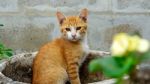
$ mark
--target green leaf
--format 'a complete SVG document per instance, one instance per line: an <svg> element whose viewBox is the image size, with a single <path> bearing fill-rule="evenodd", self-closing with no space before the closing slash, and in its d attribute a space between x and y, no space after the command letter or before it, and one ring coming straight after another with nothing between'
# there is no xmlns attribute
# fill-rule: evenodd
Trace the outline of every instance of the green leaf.
<svg viewBox="0 0 150 84"><path fill-rule="evenodd" d="M121 57L103 57L105 58L97 59L95 60L90 62L89 69L92 73L93 72L102 71L106 76L116 78L121 77L126 74L130 72L131 71L134 64L134 59L130 57L129 58Z"/></svg>
<svg viewBox="0 0 150 84"><path fill-rule="evenodd" d="M1 42L0 45L0 59L6 58L12 56L13 55L12 50L13 49L6 48Z"/></svg>
<svg viewBox="0 0 150 84"><path fill-rule="evenodd" d="M9 56L9 57L13 55L12 53L12 49L5 49L4 52L5 55Z"/></svg>
<svg viewBox="0 0 150 84"><path fill-rule="evenodd" d="M0 44L0 49L3 49L4 47L4 46L1 42Z"/></svg>
<svg viewBox="0 0 150 84"><path fill-rule="evenodd" d="M140 59L142 61L149 61L150 59L150 49L149 51L145 52L147 53L141 54Z"/></svg>
<svg viewBox="0 0 150 84"><path fill-rule="evenodd" d="M9 57L13 55L11 51L7 52L4 53L4 54Z"/></svg>
<svg viewBox="0 0 150 84"><path fill-rule="evenodd" d="M94 59L96 60L92 60L89 65L89 67L88 67L90 72L96 72L101 70L101 67L99 63L100 59Z"/></svg>
<svg viewBox="0 0 150 84"><path fill-rule="evenodd" d="M12 49L5 49L5 51L12 51Z"/></svg>

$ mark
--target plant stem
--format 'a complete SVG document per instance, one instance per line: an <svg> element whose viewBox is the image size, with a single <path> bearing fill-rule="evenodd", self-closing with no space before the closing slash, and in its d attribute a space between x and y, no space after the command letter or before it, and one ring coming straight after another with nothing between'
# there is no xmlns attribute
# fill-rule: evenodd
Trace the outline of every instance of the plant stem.
<svg viewBox="0 0 150 84"><path fill-rule="evenodd" d="M123 84L123 78L121 77L122 78L118 78L116 84Z"/></svg>

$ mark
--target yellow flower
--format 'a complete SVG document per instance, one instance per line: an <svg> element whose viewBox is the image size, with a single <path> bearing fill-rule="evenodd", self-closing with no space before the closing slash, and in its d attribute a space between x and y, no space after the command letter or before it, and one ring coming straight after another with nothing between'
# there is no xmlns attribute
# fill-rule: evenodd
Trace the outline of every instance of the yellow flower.
<svg viewBox="0 0 150 84"><path fill-rule="evenodd" d="M136 51L140 41L140 38L137 36L130 36L129 39L128 51Z"/></svg>
<svg viewBox="0 0 150 84"><path fill-rule="evenodd" d="M149 42L147 40L143 39L142 39L139 37L135 35L136 36L130 36L124 33L122 33L115 35L115 36L113 40L113 42L111 48L111 52L113 56L122 56L129 52L137 51L143 53L147 51L148 51L148 50L150 46Z"/></svg>
<svg viewBox="0 0 150 84"><path fill-rule="evenodd" d="M149 41L144 39L141 39L137 48L137 52L138 51L142 53L146 52L146 50L147 52L150 46Z"/></svg>
<svg viewBox="0 0 150 84"><path fill-rule="evenodd" d="M128 42L129 36L128 35L124 33L119 33L121 34L118 34L114 37L112 45L111 50L112 55L116 56L120 56L124 54L125 54L128 48L129 43Z"/></svg>

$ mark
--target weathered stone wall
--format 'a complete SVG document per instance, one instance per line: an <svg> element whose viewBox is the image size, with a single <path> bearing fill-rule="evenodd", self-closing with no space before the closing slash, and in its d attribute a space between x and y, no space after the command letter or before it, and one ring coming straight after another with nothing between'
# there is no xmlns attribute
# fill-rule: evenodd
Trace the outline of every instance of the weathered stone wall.
<svg viewBox="0 0 150 84"><path fill-rule="evenodd" d="M150 30L150 1L148 0L0 0L0 23L5 25L2 27L0 27L0 39L4 43L9 47L13 49L17 52L28 51L32 51L37 50L40 46L54 38L58 36L59 36L59 28L57 20L55 16L56 11L59 10L63 12L64 14L69 15L78 15L80 10L83 8L87 8L89 11L89 16L88 20L89 26L89 44L92 49L109 50L110 45L112 37L115 33L122 32L122 31L127 32L136 32L140 33L143 37L150 40L150 34L149 36Z"/></svg>

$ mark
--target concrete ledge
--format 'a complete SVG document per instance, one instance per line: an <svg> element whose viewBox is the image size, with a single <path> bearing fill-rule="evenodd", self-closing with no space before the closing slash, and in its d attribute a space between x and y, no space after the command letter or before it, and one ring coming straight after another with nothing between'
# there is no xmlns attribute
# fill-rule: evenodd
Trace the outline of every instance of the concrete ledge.
<svg viewBox="0 0 150 84"><path fill-rule="evenodd" d="M104 80L99 82L89 83L87 84L115 84L116 80L114 79L107 79L109 80Z"/></svg>

